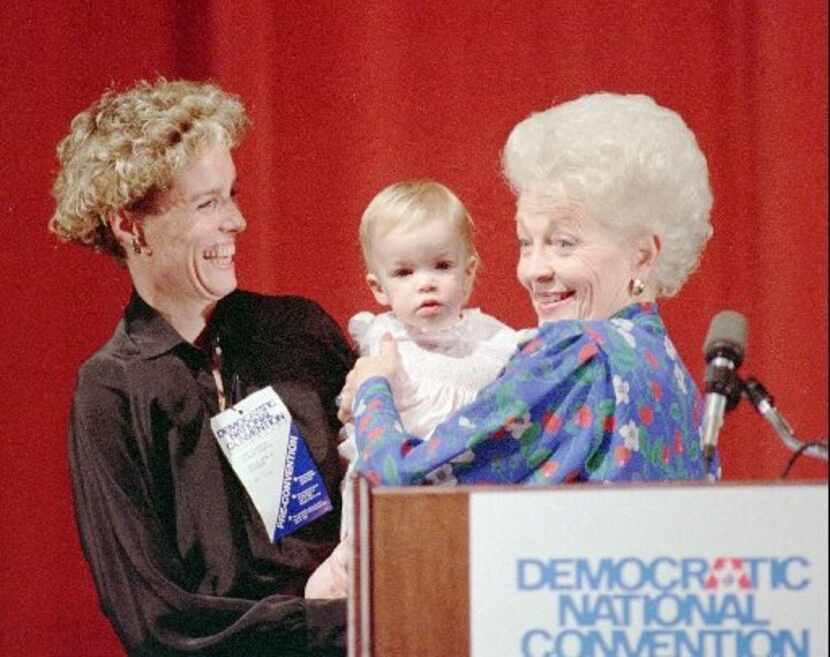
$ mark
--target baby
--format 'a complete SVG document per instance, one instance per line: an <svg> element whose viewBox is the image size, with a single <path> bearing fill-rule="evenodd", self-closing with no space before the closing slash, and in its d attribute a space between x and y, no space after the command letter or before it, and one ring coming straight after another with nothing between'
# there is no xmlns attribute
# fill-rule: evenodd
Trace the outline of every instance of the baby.
<svg viewBox="0 0 830 657"><path fill-rule="evenodd" d="M456 195L442 184L429 180L394 183L376 195L364 212L360 227L360 239L367 270L366 280L377 302L391 310L379 315L362 311L349 321L349 331L362 355L378 353L382 337L388 333L397 340L402 375L395 382L396 405L407 432L428 440L437 425L456 410L474 399L479 390L495 378L517 347L515 332L498 320L475 309L464 309L472 289L479 259L472 240L473 224L468 212ZM347 438L340 446L340 453L351 462L344 481L342 536L348 534L352 521L351 478L356 454L351 425L343 428ZM440 484L439 473L426 476L429 482Z"/></svg>

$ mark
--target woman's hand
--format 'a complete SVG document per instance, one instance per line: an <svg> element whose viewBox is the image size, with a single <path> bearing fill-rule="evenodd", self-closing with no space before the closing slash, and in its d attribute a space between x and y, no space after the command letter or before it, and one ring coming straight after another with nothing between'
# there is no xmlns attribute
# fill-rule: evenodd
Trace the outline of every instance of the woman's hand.
<svg viewBox="0 0 830 657"><path fill-rule="evenodd" d="M399 366L399 356L395 340L389 333L382 337L380 352L377 356L365 356L358 359L353 368L346 377L345 384L340 394L340 403L338 417L344 424L352 419L352 404L357 391L366 380L375 377L382 377L387 379L393 387L394 394L394 384Z"/></svg>
<svg viewBox="0 0 830 657"><path fill-rule="evenodd" d="M305 598L327 599L344 598L348 596L349 575L351 568L351 561L353 553L353 541L349 535L339 543L332 553L314 572L306 583L305 592Z"/></svg>

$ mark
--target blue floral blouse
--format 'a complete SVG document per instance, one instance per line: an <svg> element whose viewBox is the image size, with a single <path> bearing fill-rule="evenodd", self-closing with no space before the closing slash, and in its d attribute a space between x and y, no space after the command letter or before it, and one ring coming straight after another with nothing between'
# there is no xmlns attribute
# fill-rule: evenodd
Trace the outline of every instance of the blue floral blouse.
<svg viewBox="0 0 830 657"><path fill-rule="evenodd" d="M495 381L481 390L476 400L439 425L428 442L404 433L388 382L382 378L370 378L359 388L354 408L359 471L378 485L505 483L537 485L577 481L702 479L705 475L700 439L702 404L701 395L667 335L655 303L629 305L609 320L570 320L547 323L531 334Z"/></svg>

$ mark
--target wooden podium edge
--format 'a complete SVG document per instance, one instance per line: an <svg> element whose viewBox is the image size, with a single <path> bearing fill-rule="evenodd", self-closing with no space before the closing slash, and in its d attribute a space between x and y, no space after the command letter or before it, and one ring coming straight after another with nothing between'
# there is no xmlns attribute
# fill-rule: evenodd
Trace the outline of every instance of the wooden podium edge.
<svg viewBox="0 0 830 657"><path fill-rule="evenodd" d="M358 477L349 482L351 490L346 493L354 495L354 505L353 524L351 530L354 543L354 549L351 563L349 597L347 607L347 657L371 657L371 594L370 590L371 576L370 536L371 500L371 484L364 477Z"/></svg>
<svg viewBox="0 0 830 657"><path fill-rule="evenodd" d="M430 488L431 494L423 495L424 489L412 488L375 488L371 490L368 529L371 534L369 595L371 602L370 652L364 653L367 657L445 657L449 654L468 655L470 646L469 491L456 488Z"/></svg>

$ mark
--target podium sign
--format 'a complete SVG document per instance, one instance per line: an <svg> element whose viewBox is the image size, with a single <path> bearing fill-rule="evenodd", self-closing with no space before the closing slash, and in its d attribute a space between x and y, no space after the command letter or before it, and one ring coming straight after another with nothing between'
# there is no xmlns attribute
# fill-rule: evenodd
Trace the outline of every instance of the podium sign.
<svg viewBox="0 0 830 657"><path fill-rule="evenodd" d="M470 654L474 657L804 657L828 655L828 490L826 485L705 485L624 487L610 486L470 492L469 499Z"/></svg>

